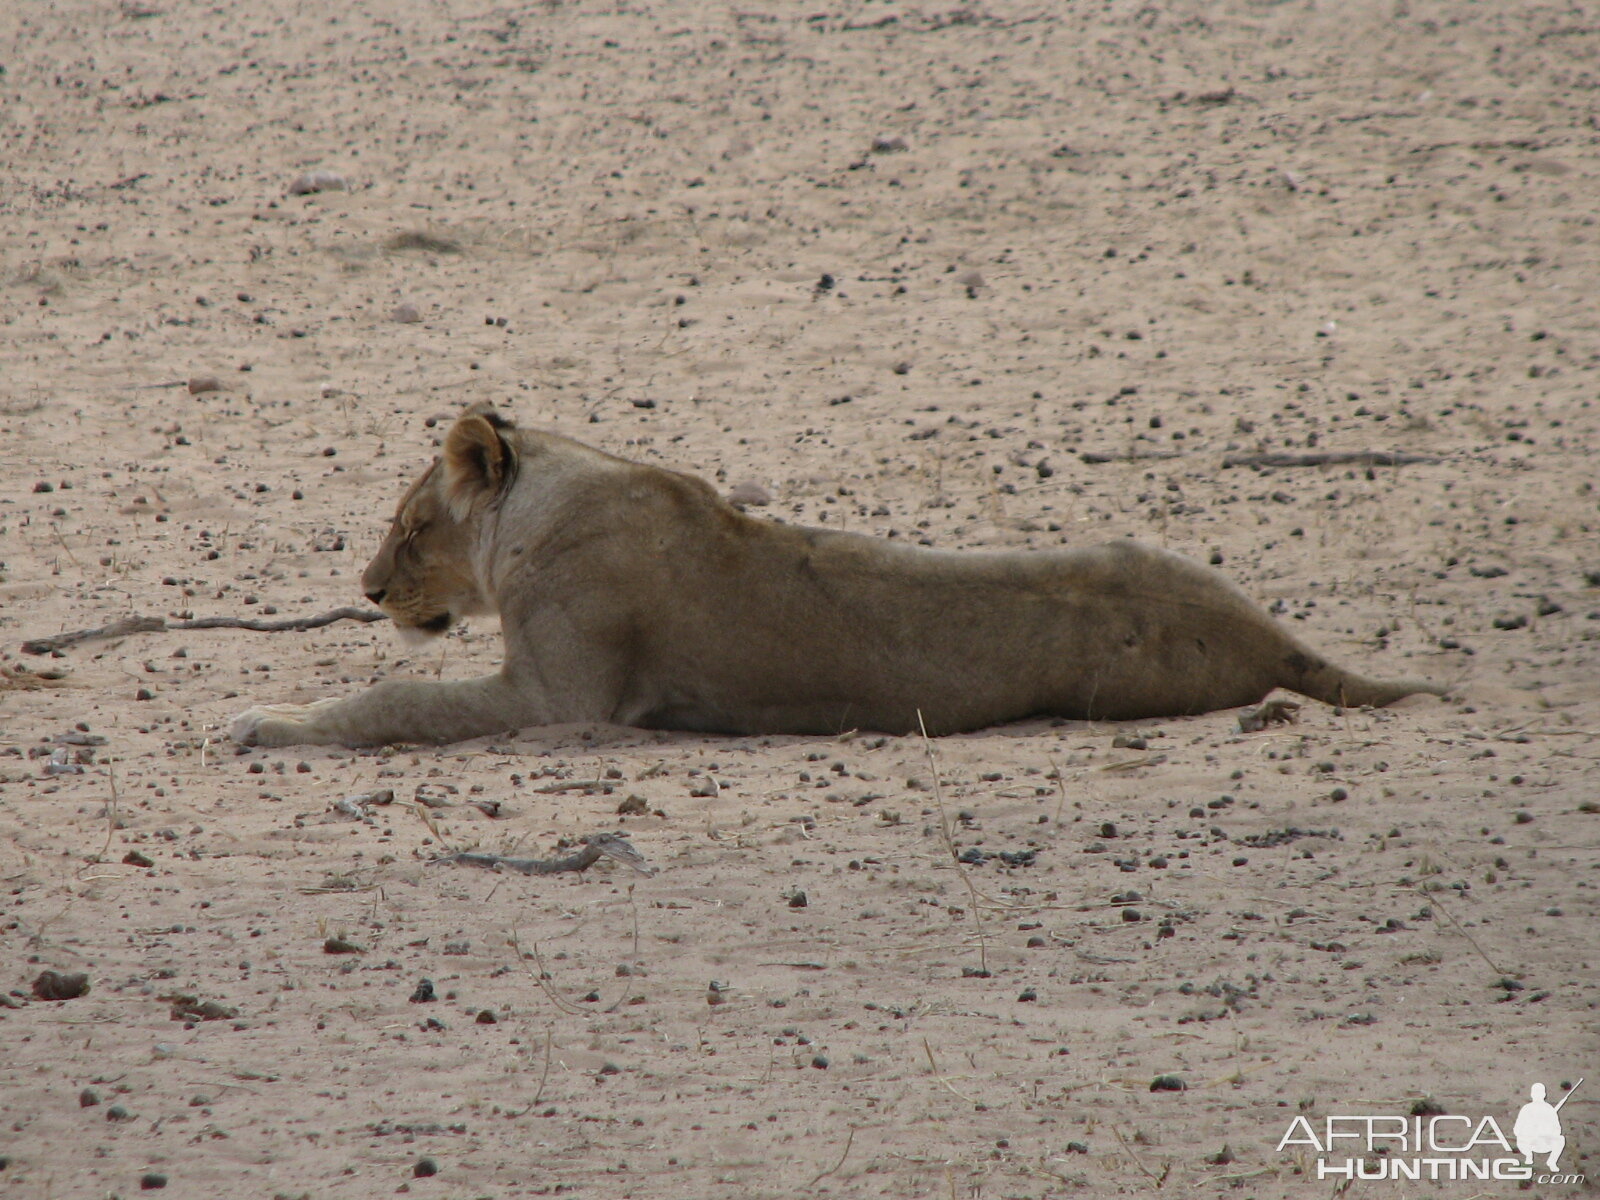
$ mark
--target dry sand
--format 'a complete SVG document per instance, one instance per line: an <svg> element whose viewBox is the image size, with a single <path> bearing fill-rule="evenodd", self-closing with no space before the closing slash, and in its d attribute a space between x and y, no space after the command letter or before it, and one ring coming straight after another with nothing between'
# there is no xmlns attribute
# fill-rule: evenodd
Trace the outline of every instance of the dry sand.
<svg viewBox="0 0 1600 1200"><path fill-rule="evenodd" d="M1276 1149L1293 1116L1408 1113L1419 1099L1509 1128L1531 1082L1600 1081L1596 1000L1600 679L1596 105L1600 32L1583 3L977 3L705 4L61 0L0 6L1 664L65 677L0 699L0 1141L0 1196L127 1197L156 1171L172 1197L1027 1197L1128 1194L1322 1197L1313 1154ZM247 704L346 693L376 676L492 670L499 631L483 622L418 655L380 625L146 633L28 658L22 640L128 616L309 615L348 603L403 484L433 452L439 419L480 398L613 451L771 490L771 516L961 547L1045 546L1135 536L1214 561L1320 647L1373 673L1431 675L1456 691L1372 713L1305 705L1296 724L1241 735L1234 712L1127 727L1031 722L924 746L906 737L715 739L567 726L441 749L236 751L221 731ZM445 846L550 855L560 839L621 827L654 869L529 878L426 863ZM1600 1085L1566 1105L1567 1169L1591 1179L1530 1194L1579 1195L1600 1171ZM1402 466L1243 467L1229 456L1375 450L1425 457ZM42 969L88 973L87 997L43 1002L30 989ZM1369 1185L1379 1194L1475 1195L1510 1184ZM362 822L329 806L378 787L397 798ZM320 170L348 186L292 196L295 179ZM956 867L954 849L1032 854ZM421 820L418 793L455 803ZM55 749L83 773L47 773Z"/></svg>

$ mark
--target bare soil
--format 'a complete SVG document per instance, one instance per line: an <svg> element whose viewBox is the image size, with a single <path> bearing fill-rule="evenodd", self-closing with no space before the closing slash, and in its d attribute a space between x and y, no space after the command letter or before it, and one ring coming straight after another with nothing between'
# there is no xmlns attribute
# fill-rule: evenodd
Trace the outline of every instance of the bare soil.
<svg viewBox="0 0 1600 1200"><path fill-rule="evenodd" d="M1596 315L1600 30L1580 3L1201 4L544 3L60 0L0 6L0 667L0 825L0 1196L126 1197L164 1176L170 1197L783 1197L1328 1196L1312 1153L1277 1147L1293 1117L1442 1111L1510 1124L1531 1083L1590 1081L1562 1110L1574 1185L1530 1185L1535 1196L1592 1191L1599 1151L1600 760L1600 318ZM1237 712L1127 726L1039 721L955 738L713 738L567 726L438 749L238 751L224 731L245 706L349 692L380 676L492 671L499 631L481 622L419 655L381 625L142 632L30 657L22 641L132 616L302 618L348 604L395 502L461 404L481 399L614 452L765 490L771 517L958 547L1039 547L1135 536L1217 563L1312 642L1362 670L1446 681L1452 695L1345 713L1307 702L1294 722L1241 733ZM564 839L620 829L649 864L534 877L429 861L449 850L555 857ZM1241 455L1398 455L1370 464L1237 465ZM1366 1185L1379 1194L1480 1195L1509 1184ZM88 975L87 996L37 999L44 970ZM334 804L381 788L395 800L347 813Z"/></svg>

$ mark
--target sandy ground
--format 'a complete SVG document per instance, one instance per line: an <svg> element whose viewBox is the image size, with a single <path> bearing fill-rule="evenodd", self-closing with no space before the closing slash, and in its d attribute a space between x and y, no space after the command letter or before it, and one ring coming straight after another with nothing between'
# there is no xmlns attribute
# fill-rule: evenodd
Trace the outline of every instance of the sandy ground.
<svg viewBox="0 0 1600 1200"><path fill-rule="evenodd" d="M545 3L59 0L0 6L0 610L1 666L62 676L0 700L0 1196L127 1197L157 1172L175 1197L1021 1197L1134 1194L1300 1197L1335 1193L1305 1146L1277 1149L1293 1117L1437 1111L1510 1124L1531 1083L1590 1081L1562 1111L1574 1184L1529 1184L1524 1195L1581 1195L1599 1173L1600 505L1596 480L1600 29L1583 3L1356 3ZM1372 713L1305 705L1296 724L1241 735L1234 712L1127 727L1041 722L940 740L695 737L567 726L441 749L237 751L222 732L244 706L348 692L377 675L481 674L498 660L492 622L417 655L381 625L144 633L30 658L23 640L130 616L307 616L349 603L401 489L435 449L439 419L480 398L615 452L769 489L771 517L962 547L1045 546L1135 536L1214 561L1321 648L1372 673L1429 675L1456 691ZM427 864L444 846L551 855L562 839L621 827L653 869L533 878ZM1400 466L1249 467L1231 456L1336 451L1418 455ZM1516 1184L1363 1184L1374 1194L1502 1195ZM31 991L41 970L87 973L88 996L47 1002ZM397 799L355 821L333 802L383 787ZM346 189L290 195L306 171L337 172Z"/></svg>

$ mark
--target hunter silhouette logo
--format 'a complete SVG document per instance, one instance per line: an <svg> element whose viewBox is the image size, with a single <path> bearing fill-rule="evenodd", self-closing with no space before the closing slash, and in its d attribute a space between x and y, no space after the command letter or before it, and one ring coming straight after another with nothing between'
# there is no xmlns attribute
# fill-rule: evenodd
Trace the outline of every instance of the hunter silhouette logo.
<svg viewBox="0 0 1600 1200"><path fill-rule="evenodd" d="M1552 1106L1546 1099L1546 1089L1544 1083L1536 1082L1530 1087L1530 1101L1520 1109L1513 1128L1517 1148L1528 1165L1536 1155L1548 1155L1546 1166L1549 1172L1557 1171L1559 1157L1565 1148L1566 1140L1562 1134L1559 1111L1584 1081L1581 1077L1557 1104Z"/></svg>
<svg viewBox="0 0 1600 1200"><path fill-rule="evenodd" d="M1582 1174L1557 1174L1559 1161L1567 1146L1559 1111L1585 1081L1580 1077L1554 1105L1548 1101L1546 1085L1535 1081L1528 1090L1529 1100L1519 1108L1508 1139L1496 1117L1433 1112L1429 1115L1344 1115L1323 1117L1320 1126L1304 1115L1295 1117L1277 1145L1279 1153L1298 1147L1315 1155L1315 1177L1320 1180L1331 1176L1346 1180L1529 1181L1541 1184L1583 1184Z"/></svg>

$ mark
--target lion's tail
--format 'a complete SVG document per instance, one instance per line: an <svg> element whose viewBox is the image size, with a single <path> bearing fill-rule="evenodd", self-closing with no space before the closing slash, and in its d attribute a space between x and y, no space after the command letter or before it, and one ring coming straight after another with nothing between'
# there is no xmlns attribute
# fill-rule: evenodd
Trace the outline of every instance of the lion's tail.
<svg viewBox="0 0 1600 1200"><path fill-rule="evenodd" d="M1385 680L1371 678L1337 666L1317 656L1310 655L1305 663L1294 663L1296 667L1304 666L1293 679L1284 681L1284 687L1331 705L1347 707L1375 706L1381 708L1413 694L1445 695L1447 688L1429 681L1413 679Z"/></svg>

